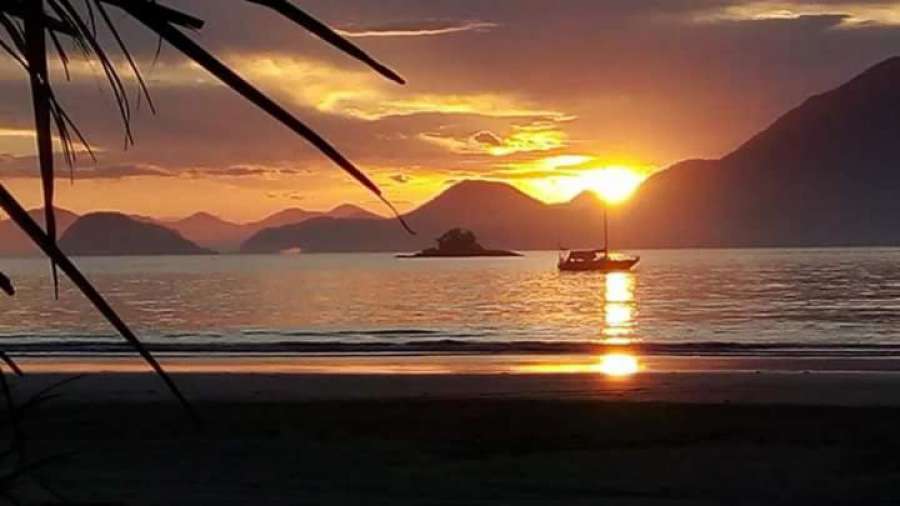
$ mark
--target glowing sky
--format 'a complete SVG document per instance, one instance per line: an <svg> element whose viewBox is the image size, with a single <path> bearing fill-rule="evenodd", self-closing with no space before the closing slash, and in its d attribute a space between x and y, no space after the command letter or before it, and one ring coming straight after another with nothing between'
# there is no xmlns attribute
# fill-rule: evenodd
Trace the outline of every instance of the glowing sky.
<svg viewBox="0 0 900 506"><path fill-rule="evenodd" d="M236 2L213 0L169 0L170 4L201 16L209 24L195 37L332 141L366 170L402 210L412 208L453 182L470 177L508 181L544 200L568 199L580 189L578 181L600 177L600 167L630 167L644 174L682 159L721 156L809 95L826 90L900 50L900 2L868 1L578 0L382 0L307 1L298 3L407 77L407 87L394 85L267 12ZM321 210L348 201L384 213L372 197L303 142L167 48L155 66L150 65L156 41L128 22L122 30L144 66L160 114L152 116L144 109L135 122L137 146L123 152L121 131L109 97L100 91L102 82L90 65L74 64L72 84L61 84L63 102L99 149L99 163L77 168L75 186L60 180L60 205L80 212L103 208L157 216L181 216L203 209L236 220L249 220L289 206ZM30 206L39 202L27 92L21 73L10 61L0 59L0 179Z"/></svg>

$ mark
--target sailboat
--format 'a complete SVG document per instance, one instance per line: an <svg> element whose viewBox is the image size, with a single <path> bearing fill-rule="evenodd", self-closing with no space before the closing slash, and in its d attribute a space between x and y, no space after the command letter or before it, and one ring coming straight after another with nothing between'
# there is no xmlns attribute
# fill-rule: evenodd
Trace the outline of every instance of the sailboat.
<svg viewBox="0 0 900 506"><path fill-rule="evenodd" d="M609 252L608 218L608 208L604 205L604 245L603 249L562 250L559 255L558 262L559 271L595 271L604 272L627 271L633 268L639 261L641 257Z"/></svg>

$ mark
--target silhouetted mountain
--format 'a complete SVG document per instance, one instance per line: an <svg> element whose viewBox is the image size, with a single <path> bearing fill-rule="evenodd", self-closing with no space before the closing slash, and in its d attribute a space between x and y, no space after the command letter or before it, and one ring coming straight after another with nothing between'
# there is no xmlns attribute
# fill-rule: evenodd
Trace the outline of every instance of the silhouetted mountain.
<svg viewBox="0 0 900 506"><path fill-rule="evenodd" d="M875 66L836 90L812 97L721 160L688 160L649 177L630 202L613 209L610 230L613 247L695 247L878 245L900 245L900 123L900 58L893 58ZM292 248L314 251L400 251L422 248L447 227L467 227L489 242L515 249L549 249L559 246L578 247L602 244L602 205L590 194L582 194L566 204L545 205L504 184L468 181L456 185L405 217L420 234L417 238L405 235L393 221L313 220L297 225L261 231L243 244L246 251L269 252Z"/></svg>
<svg viewBox="0 0 900 506"><path fill-rule="evenodd" d="M191 255L213 253L209 250L202 248L184 238L176 232L159 225L139 221L119 213L102 212L89 214L80 218L71 225L60 240L60 246L67 253L73 255L88 256L107 255L111 256L126 255Z"/></svg>
<svg viewBox="0 0 900 506"><path fill-rule="evenodd" d="M338 206L326 213L327 216L338 218L365 219L382 219L383 217L354 205L350 204L343 204Z"/></svg>
<svg viewBox="0 0 900 506"><path fill-rule="evenodd" d="M169 221L156 221L156 223L176 231L184 237L204 247L224 251L233 250L254 231L247 228L247 226L230 222L208 213L200 212L179 220Z"/></svg>
<svg viewBox="0 0 900 506"><path fill-rule="evenodd" d="M289 225L301 222L311 218L321 216L322 212L304 210L299 208L289 208L271 215L261 220L245 224L255 231L265 228Z"/></svg>
<svg viewBox="0 0 900 506"><path fill-rule="evenodd" d="M836 90L812 97L720 161L684 161L650 178L631 202L613 220L623 244L637 246L761 246L886 245L900 244L900 127L900 58L893 58L875 66Z"/></svg>
<svg viewBox="0 0 900 506"><path fill-rule="evenodd" d="M285 209L258 221L243 223L234 223L205 212L200 212L179 220L159 220L136 217L141 221L149 221L172 229L201 246L225 252L237 251L242 242L258 231L267 228L299 223L312 218L326 216L342 218L381 219L382 217L353 205L345 204L325 213L294 208Z"/></svg>
<svg viewBox="0 0 900 506"><path fill-rule="evenodd" d="M0 220L0 256L20 256L35 255L40 253L38 248L34 246L30 239L23 233L18 228L15 223L8 219ZM78 215L64 209L57 208L56 212L57 226L59 234L64 233L69 226L78 219ZM42 226L44 225L44 213L43 209L34 209L27 212L31 217Z"/></svg>
<svg viewBox="0 0 900 506"><path fill-rule="evenodd" d="M414 236L407 234L395 219L338 219L327 217L314 218L295 225L265 229L250 237L242 246L241 251L252 253L270 253L294 249L313 252L387 251L408 251L424 249L446 230L457 227L468 228L492 244L515 249L539 249L554 248L561 244L572 246L591 246L602 237L602 208L597 206L585 211L579 202L556 205L547 205L506 184L486 181L463 181L449 188L432 200L404 216L407 221L418 234Z"/></svg>

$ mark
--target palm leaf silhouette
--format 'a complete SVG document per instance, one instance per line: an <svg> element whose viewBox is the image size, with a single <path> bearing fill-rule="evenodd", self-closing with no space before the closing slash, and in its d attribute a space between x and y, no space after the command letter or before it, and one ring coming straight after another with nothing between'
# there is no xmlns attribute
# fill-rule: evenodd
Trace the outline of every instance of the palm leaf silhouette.
<svg viewBox="0 0 900 506"><path fill-rule="evenodd" d="M249 101L307 141L385 203L408 232L413 232L371 179L329 142L194 41L183 30L199 30L205 21L154 0L82 0L80 9L70 0L0 0L0 49L21 66L29 78L34 112L38 155L42 183L46 230L35 223L15 198L0 183L0 206L50 259L53 267L54 286L57 291L56 265L60 268L98 310L137 351L163 380L169 389L190 413L190 405L163 368L96 289L57 245L54 206L54 162L52 129L55 124L64 157L71 170L77 154L76 142L93 157L90 145L56 98L48 72L49 38L68 79L69 56L62 41L69 41L84 57L99 64L115 101L123 126L126 147L134 141L131 129L132 110L126 87L98 33L98 25L105 27L138 83L140 94L154 111L154 105L140 70L107 11L107 7L114 7L131 17ZM403 84L403 78L328 27L287 0L243 0L248 3L270 9L392 81Z"/></svg>
<svg viewBox="0 0 900 506"><path fill-rule="evenodd" d="M15 294L15 290L13 285L10 279L4 274L0 271L0 291L2 291L11 297Z"/></svg>

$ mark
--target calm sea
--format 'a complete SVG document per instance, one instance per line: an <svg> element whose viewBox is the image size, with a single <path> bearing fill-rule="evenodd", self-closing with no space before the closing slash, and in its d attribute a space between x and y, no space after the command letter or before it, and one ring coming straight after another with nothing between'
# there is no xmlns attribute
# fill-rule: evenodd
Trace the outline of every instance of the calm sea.
<svg viewBox="0 0 900 506"><path fill-rule="evenodd" d="M296 352L576 351L591 344L633 342L649 350L701 352L752 352L808 350L815 352L900 352L900 249L851 249L656 250L640 252L643 259L633 274L558 273L555 252L529 252L525 257L508 259L396 259L387 254L349 254L270 256L83 258L76 261L140 335L158 350L177 352L285 353ZM15 280L20 293L14 298L0 298L0 343L7 349L37 352L123 352L113 331L68 281L63 283L60 300L53 301L47 263L38 259L0 259L0 267Z"/></svg>

